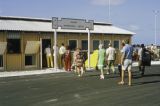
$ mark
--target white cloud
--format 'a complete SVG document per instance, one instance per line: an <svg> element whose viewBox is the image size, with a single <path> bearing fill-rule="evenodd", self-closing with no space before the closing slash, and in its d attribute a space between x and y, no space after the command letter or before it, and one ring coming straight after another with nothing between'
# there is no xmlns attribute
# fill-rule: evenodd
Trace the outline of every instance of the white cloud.
<svg viewBox="0 0 160 106"><path fill-rule="evenodd" d="M134 25L129 25L129 29L135 31L140 29L138 26Z"/></svg>
<svg viewBox="0 0 160 106"><path fill-rule="evenodd" d="M97 5L104 6L109 5L109 0L91 0L91 2L93 5ZM119 5L123 4L126 0L110 0L110 5Z"/></svg>

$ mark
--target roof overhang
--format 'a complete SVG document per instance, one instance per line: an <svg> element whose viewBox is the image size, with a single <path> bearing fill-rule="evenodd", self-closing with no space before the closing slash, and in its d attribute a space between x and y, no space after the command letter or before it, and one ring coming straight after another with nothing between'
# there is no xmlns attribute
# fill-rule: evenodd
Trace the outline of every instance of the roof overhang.
<svg viewBox="0 0 160 106"><path fill-rule="evenodd" d="M23 18L17 17L19 18L11 17L0 17L0 30L3 31L21 31L38 32L54 32L54 29L52 29L52 25L51 20L47 19L43 19L37 18L39 19L33 18L27 18L21 17ZM112 24L100 23L94 23L94 30L91 30L90 33L105 34L112 34L133 35L136 33L117 27L113 26ZM61 32L76 33L88 33L87 30L77 30L63 29L59 28L58 27L57 32Z"/></svg>

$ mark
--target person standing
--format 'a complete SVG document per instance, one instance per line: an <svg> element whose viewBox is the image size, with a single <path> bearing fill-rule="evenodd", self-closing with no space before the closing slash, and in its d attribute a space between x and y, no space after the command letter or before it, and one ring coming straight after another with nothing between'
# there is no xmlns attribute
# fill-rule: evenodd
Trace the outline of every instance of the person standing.
<svg viewBox="0 0 160 106"><path fill-rule="evenodd" d="M152 43L150 49L152 56L151 55L152 59L153 61L154 59L154 50L155 52L154 45Z"/></svg>
<svg viewBox="0 0 160 106"><path fill-rule="evenodd" d="M129 44L129 40L128 39L125 43L125 46L123 47L121 61L122 66L121 81L117 83L119 84L122 85L124 84L124 71L127 70L128 70L128 85L131 86L132 72L131 74L132 66L132 61L133 47Z"/></svg>
<svg viewBox="0 0 160 106"><path fill-rule="evenodd" d="M111 43L109 43L109 47L106 51L106 58L108 66L107 70L107 74L109 74L109 73L112 68L112 72L115 73L115 69L114 65L116 57L116 52L115 48L113 48Z"/></svg>
<svg viewBox="0 0 160 106"><path fill-rule="evenodd" d="M64 60L65 62L65 70L67 71L71 71L71 52L69 46L67 46L66 49Z"/></svg>
<svg viewBox="0 0 160 106"><path fill-rule="evenodd" d="M59 56L60 62L59 68L60 66L60 68L64 68L64 58L66 50L65 45L64 47L64 43L63 42L59 50L60 58Z"/></svg>
<svg viewBox="0 0 160 106"><path fill-rule="evenodd" d="M102 44L99 45L98 58L98 68L101 72L100 79L104 79L104 73L103 70L104 72L104 68L105 54L105 49L104 49Z"/></svg>
<svg viewBox="0 0 160 106"><path fill-rule="evenodd" d="M73 62L72 66L76 74L77 71L77 68L76 63L77 55L79 54L80 50L79 48L76 48L73 54Z"/></svg>
<svg viewBox="0 0 160 106"><path fill-rule="evenodd" d="M120 62L118 65L118 70L121 77L122 68L122 64ZM125 46L125 42L123 40L121 46L122 46L120 52L121 57L123 53L123 47Z"/></svg>
<svg viewBox="0 0 160 106"><path fill-rule="evenodd" d="M77 73L79 77L83 75L84 71L84 67L83 69L84 65L84 56L81 50L79 48L79 52L77 52L75 60L76 68Z"/></svg>
<svg viewBox="0 0 160 106"><path fill-rule="evenodd" d="M52 67L53 69L53 63L52 58L50 45L48 45L45 49L46 58L47 62L47 66L48 68Z"/></svg>
<svg viewBox="0 0 160 106"><path fill-rule="evenodd" d="M149 51L145 48L144 44L141 44L141 47L138 52L139 62L138 60L139 71L141 72L141 76L143 76L145 71L145 66L151 66L151 55Z"/></svg>
<svg viewBox="0 0 160 106"><path fill-rule="evenodd" d="M139 62L138 60L139 72L140 70L142 77L144 75L145 67L145 65L142 60L143 53L145 50L144 44L141 44L141 47L138 52Z"/></svg>
<svg viewBox="0 0 160 106"><path fill-rule="evenodd" d="M59 59L59 52L58 54L59 50L58 45L55 46L57 47L53 46L53 48L54 54L53 52L54 59L56 56L56 62L53 64L57 67L55 68L58 68L58 65L59 61L58 63Z"/></svg>

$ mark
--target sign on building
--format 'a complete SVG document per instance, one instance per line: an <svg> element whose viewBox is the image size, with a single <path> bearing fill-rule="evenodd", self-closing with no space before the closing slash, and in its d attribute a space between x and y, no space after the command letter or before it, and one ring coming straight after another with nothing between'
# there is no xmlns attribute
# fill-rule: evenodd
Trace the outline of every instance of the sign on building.
<svg viewBox="0 0 160 106"><path fill-rule="evenodd" d="M80 30L86 30L87 27L89 30L93 30L94 28L94 24L93 26L94 21L93 20L89 20L88 22L84 19L77 19L65 18L61 18L61 20L58 20L58 18L54 17L52 19L52 27L53 29L57 29L59 27L63 28L61 29L65 29Z"/></svg>

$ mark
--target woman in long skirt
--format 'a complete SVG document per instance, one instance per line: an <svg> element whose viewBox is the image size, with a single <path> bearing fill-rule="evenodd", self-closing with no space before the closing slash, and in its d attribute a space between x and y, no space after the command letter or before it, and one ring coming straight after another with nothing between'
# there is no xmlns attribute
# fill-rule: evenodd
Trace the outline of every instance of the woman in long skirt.
<svg viewBox="0 0 160 106"><path fill-rule="evenodd" d="M65 70L67 71L71 71L71 52L69 46L67 46L66 49L65 56L64 61L65 59Z"/></svg>
<svg viewBox="0 0 160 106"><path fill-rule="evenodd" d="M101 72L100 79L104 79L104 73L103 70L104 72L104 68L105 54L105 49L104 49L102 44L99 45L98 58L98 68Z"/></svg>

